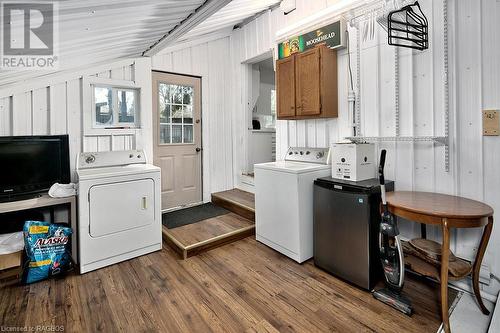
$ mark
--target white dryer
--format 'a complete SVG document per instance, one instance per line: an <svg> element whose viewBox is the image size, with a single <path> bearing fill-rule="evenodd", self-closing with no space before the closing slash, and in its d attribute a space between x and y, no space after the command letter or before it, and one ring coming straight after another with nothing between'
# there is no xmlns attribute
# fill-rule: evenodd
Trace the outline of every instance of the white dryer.
<svg viewBox="0 0 500 333"><path fill-rule="evenodd" d="M78 206L79 210L78 237L78 263L81 274L158 250L162 249L161 208L161 183L160 168L147 164L144 151L140 150L126 151L82 153L77 158L77 172L79 184Z"/></svg>
<svg viewBox="0 0 500 333"><path fill-rule="evenodd" d="M285 160L254 165L255 181L256 239L263 243L300 263L311 258L313 253L313 184L315 179L331 175L329 148L289 148Z"/></svg>

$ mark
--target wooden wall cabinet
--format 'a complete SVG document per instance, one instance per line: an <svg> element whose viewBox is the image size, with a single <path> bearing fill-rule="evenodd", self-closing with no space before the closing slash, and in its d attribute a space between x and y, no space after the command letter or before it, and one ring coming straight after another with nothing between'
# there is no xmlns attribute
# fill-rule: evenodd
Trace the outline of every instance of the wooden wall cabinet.
<svg viewBox="0 0 500 333"><path fill-rule="evenodd" d="M276 70L277 98L277 119L300 119L323 118L330 118L338 116L338 94L337 71L337 57L336 52L323 45L304 52L292 55L286 58L277 61Z"/></svg>

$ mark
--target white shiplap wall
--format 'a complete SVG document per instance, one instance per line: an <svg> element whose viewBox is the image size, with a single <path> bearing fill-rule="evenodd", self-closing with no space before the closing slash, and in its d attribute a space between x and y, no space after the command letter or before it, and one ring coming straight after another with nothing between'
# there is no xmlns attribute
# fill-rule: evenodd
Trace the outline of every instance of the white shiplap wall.
<svg viewBox="0 0 500 333"><path fill-rule="evenodd" d="M210 201L210 193L233 188L233 142L231 97L233 84L229 59L231 55L230 38L226 35L178 50L165 50L152 58L152 66L153 70L200 76L202 81L202 129L203 151L203 197L205 201Z"/></svg>
<svg viewBox="0 0 500 333"><path fill-rule="evenodd" d="M498 34L500 30L500 2L493 0L448 1L450 50L450 134L451 140L450 171L446 172L444 166L444 148L430 143L382 143L378 148L388 148L387 178L394 179L398 190L433 191L459 195L486 202L498 212L500 208L500 176L498 172L500 145L499 137L482 137L481 110L485 108L500 108L500 38ZM430 22L430 48L424 52L401 49L399 53L400 128L401 136L444 135L444 34L443 1L422 0L420 3ZM246 159L245 119L248 102L248 67L244 64L267 52L273 47L276 32L336 2L319 0L314 1L298 0L296 10L286 16L278 9L266 12L240 29L235 30L232 36L234 87L235 140L242 145L235 152L235 180L241 171ZM395 136L395 48L387 45L385 32L374 22L376 30L373 38L361 38L360 48L361 102L362 134L368 136ZM339 95L339 119L321 120L277 121L277 158L283 155L288 146L325 146L349 135L347 95L348 83L347 50L338 51ZM480 230L455 230L453 245L458 256L473 257L479 242ZM494 228L484 263L490 266L493 272L500 274L500 257L493 254L500 250L500 231ZM356 61L356 29L349 28L351 44L351 60L354 78L357 74ZM416 223L401 223L404 236L415 236L420 228ZM429 229L430 236L439 240L440 230ZM493 294L499 289L496 284L485 289ZM370 20L360 25L361 32L368 28Z"/></svg>
<svg viewBox="0 0 500 333"><path fill-rule="evenodd" d="M133 59L98 67L87 69L81 72L50 75L43 79L31 80L13 85L0 87L0 136L17 135L33 135L70 134L70 157L71 167L73 172L77 154L82 151L103 151L145 148L150 155L151 151L150 139L143 139L143 134L150 126L150 109L151 91L150 60L146 59ZM120 80L133 81L141 88L141 99L144 112L143 122L140 129L134 134L122 135L118 134L100 135L88 135L83 132L83 103L91 103L91 101L84 101L82 97L83 93L82 76L96 76Z"/></svg>

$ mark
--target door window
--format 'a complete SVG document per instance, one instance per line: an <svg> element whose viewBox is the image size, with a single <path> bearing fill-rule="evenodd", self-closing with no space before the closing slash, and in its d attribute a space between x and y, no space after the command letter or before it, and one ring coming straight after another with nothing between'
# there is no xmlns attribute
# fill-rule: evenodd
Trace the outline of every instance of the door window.
<svg viewBox="0 0 500 333"><path fill-rule="evenodd" d="M194 90L192 86L177 85L160 82L158 86L159 106L159 134L160 144L191 144L194 142L193 119L193 112Z"/></svg>

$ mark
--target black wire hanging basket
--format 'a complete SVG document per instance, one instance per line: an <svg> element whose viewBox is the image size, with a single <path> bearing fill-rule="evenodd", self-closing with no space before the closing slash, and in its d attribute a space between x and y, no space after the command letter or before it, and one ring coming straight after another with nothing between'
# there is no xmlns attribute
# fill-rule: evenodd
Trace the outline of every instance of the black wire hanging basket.
<svg viewBox="0 0 500 333"><path fill-rule="evenodd" d="M388 21L388 41L389 45L412 48L412 49L423 50L428 49L428 21L417 0L413 5L408 5L396 10L390 12L387 19Z"/></svg>

